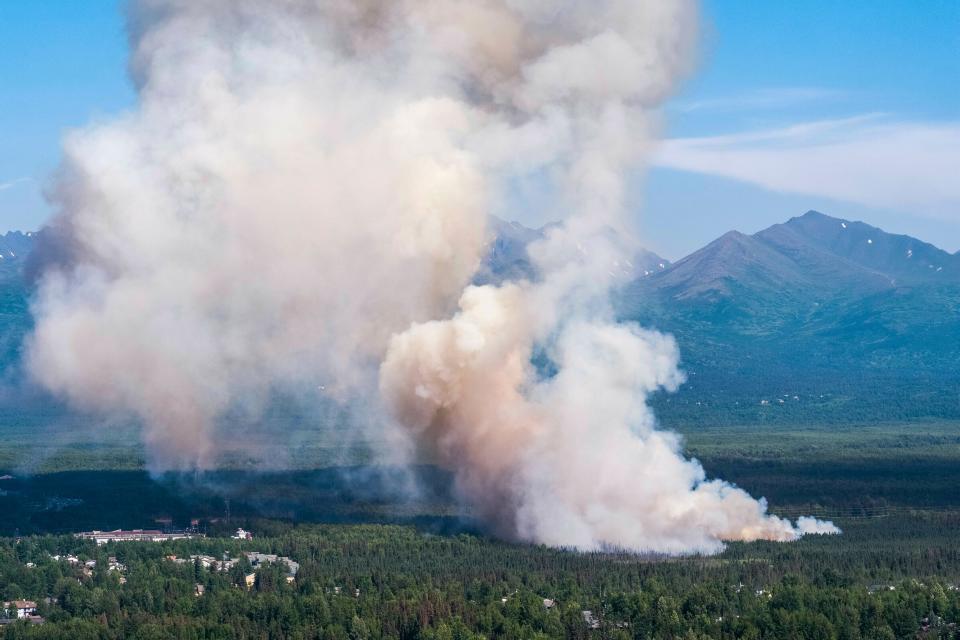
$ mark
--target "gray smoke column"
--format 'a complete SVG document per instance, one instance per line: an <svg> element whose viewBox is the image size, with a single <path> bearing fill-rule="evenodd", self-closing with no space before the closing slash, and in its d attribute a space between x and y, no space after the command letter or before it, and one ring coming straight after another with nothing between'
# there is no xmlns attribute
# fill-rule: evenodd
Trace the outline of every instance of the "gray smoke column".
<svg viewBox="0 0 960 640"><path fill-rule="evenodd" d="M625 236L624 175L642 165L655 137L657 108L687 70L697 30L696 7L686 0L616 0L580 1L462 0L142 0L131 7L132 69L140 102L131 114L70 134L56 197L61 209L54 225L69 244L70 262L45 273L35 307L37 326L28 351L31 370L43 384L89 410L133 413L142 419L153 468L194 468L214 465L220 420L231 407L288 386L318 385L338 401L363 398L391 434L400 434L456 474L458 490L470 507L508 537L587 549L617 547L673 553L719 550L723 540L794 539L805 532L836 532L830 524L803 518L797 525L766 514L766 504L721 481L707 481L699 464L683 458L677 436L657 429L645 398L656 388L674 389L682 381L675 342L665 335L611 322L606 293L618 282ZM561 196L563 222L530 251L543 279L480 287L469 285L485 250L487 213L512 180L534 174L549 181ZM545 376L530 364L536 351L550 360L557 373Z"/></svg>

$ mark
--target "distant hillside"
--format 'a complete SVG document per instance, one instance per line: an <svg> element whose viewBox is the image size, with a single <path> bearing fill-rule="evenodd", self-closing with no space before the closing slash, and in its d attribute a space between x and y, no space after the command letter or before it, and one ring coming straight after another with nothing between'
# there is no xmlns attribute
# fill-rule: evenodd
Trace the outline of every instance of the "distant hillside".
<svg viewBox="0 0 960 640"><path fill-rule="evenodd" d="M960 261L958 257L909 236L893 235L862 223L836 219L814 211L748 236L733 231L653 277L634 281L617 298L621 316L676 334L690 379L679 395L657 399L663 419L679 421L843 421L911 419L925 417L960 417Z"/></svg>

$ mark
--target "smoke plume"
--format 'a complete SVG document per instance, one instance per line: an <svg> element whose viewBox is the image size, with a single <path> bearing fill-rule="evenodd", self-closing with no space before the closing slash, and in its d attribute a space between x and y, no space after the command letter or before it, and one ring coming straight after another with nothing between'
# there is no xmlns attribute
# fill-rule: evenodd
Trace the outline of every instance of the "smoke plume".
<svg viewBox="0 0 960 640"><path fill-rule="evenodd" d="M28 354L32 372L43 384L84 408L139 416L153 468L194 468L215 465L224 414L239 403L262 403L274 390L311 384L339 403L361 403L414 449L454 471L463 501L507 537L592 550L609 546L673 553L719 550L723 540L792 540L806 531L836 531L827 523L804 521L798 525L766 514L766 504L719 480L707 480L699 463L684 459L677 436L657 429L645 398L657 388L675 389L681 382L676 344L666 335L612 322L606 295L623 271L625 174L643 164L657 129L657 108L688 69L697 30L696 8L690 0L599 0L595 2L524 0L276 0L140 0L131 7L131 70L140 98L133 112L69 135L55 197L61 209L53 224L70 260L45 271L34 310L37 323ZM470 286L485 251L487 213L514 181L531 175L550 182L564 205L549 214L564 220L529 251L542 277L536 281Z"/></svg>

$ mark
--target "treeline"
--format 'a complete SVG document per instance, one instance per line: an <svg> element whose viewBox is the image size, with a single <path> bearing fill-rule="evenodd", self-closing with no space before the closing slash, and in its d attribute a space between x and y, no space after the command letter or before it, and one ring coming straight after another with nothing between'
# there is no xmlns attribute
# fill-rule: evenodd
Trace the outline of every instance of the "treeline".
<svg viewBox="0 0 960 640"><path fill-rule="evenodd" d="M848 529L841 537L805 539L793 544L735 544L717 558L658 558L619 553L583 553L499 542L469 535L451 537L427 535L405 526L295 526L275 521L251 522L257 537L251 541L210 538L161 543L122 543L101 547L70 537L47 536L0 540L0 586L4 600L24 598L35 601L45 624L17 623L0 627L7 640L23 638L256 639L290 638L344 640L370 639L577 638L743 638L838 639L955 637L954 622L960 621L960 594L954 585L960 570L960 554L955 547L956 514L933 514L913 519L841 523ZM288 555L302 565L293 582L285 580L286 566L266 565L254 571L244 560L226 572L205 568L198 562L174 563L167 556L241 557L244 549ZM70 553L77 557L75 564L51 557ZM123 565L122 570L109 570L110 555ZM255 574L249 588L245 576Z"/></svg>
<svg viewBox="0 0 960 640"><path fill-rule="evenodd" d="M857 369L853 362L846 370L812 370L800 363L765 361L699 361L689 358L683 365L688 371L688 382L676 393L657 393L651 401L660 421L672 427L688 426L757 425L843 425L900 422L929 419L960 420L960 378L954 370L918 371L912 370L901 375L881 375Z"/></svg>

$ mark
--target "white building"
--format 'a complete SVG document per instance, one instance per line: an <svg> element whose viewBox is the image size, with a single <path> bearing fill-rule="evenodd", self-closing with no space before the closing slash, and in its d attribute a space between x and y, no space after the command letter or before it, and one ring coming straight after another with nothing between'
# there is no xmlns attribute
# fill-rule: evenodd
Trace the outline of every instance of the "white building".
<svg viewBox="0 0 960 640"><path fill-rule="evenodd" d="M23 619L36 614L36 603L28 600L15 600L8 602L4 602L4 607L9 613L11 616L15 610L17 619Z"/></svg>
<svg viewBox="0 0 960 640"><path fill-rule="evenodd" d="M161 542L168 540L187 539L201 536L201 535L182 531L166 532L154 530L133 529L135 530L117 530L105 532L97 530L75 534L76 538L94 540L98 546L111 542L134 541Z"/></svg>

